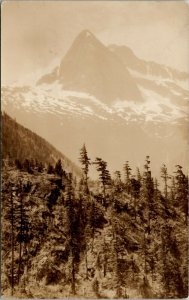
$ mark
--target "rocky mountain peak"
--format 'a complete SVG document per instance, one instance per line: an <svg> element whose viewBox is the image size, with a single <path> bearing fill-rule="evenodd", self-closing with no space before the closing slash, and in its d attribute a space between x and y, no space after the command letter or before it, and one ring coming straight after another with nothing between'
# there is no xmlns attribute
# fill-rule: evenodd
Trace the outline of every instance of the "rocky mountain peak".
<svg viewBox="0 0 189 300"><path fill-rule="evenodd" d="M82 30L78 36L78 38L84 38L88 39L91 38L89 39L94 38L96 37L94 36L93 33L86 29L87 30Z"/></svg>
<svg viewBox="0 0 189 300"><path fill-rule="evenodd" d="M62 60L58 69L58 73L48 74L42 77L37 84L46 83L50 84L58 80L64 90L68 90L87 93L108 104L112 103L117 99L132 101L142 101L142 97L140 92L132 77L127 69L116 55L111 51L88 30L84 30L76 37L67 53Z"/></svg>

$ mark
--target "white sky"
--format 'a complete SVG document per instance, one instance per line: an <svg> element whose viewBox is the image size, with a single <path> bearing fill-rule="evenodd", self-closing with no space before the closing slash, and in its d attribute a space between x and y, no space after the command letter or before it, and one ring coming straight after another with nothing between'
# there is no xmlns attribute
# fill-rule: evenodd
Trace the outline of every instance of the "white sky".
<svg viewBox="0 0 189 300"><path fill-rule="evenodd" d="M32 76L38 77L53 65L61 60L70 46L74 39L81 30L86 29L91 31L104 43L108 45L114 43L131 47L137 56L148 60L152 60L169 65L178 69L189 71L189 6L183 1L5 1L2 6L2 84L10 84L16 81L23 81L28 78L29 81Z"/></svg>

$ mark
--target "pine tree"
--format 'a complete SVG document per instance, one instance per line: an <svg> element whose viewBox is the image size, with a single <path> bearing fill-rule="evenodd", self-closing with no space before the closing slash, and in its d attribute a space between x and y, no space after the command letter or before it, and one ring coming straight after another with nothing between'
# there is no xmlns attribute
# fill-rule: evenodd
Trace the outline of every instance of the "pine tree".
<svg viewBox="0 0 189 300"><path fill-rule="evenodd" d="M24 170L31 174L33 173L33 170L31 168L29 159L25 159L24 164L23 162L23 166Z"/></svg>
<svg viewBox="0 0 189 300"><path fill-rule="evenodd" d="M84 174L86 189L87 194L89 192L88 185L88 177L89 165L91 164L90 161L90 157L89 159L87 151L85 145L86 144L84 144L80 151L80 157L79 159L82 165L82 169Z"/></svg>
<svg viewBox="0 0 189 300"><path fill-rule="evenodd" d="M76 273L76 264L78 260L79 253L78 242L79 236L78 232L79 228L78 220L78 216L75 209L75 197L73 189L73 182L72 184L73 177L71 173L69 173L68 176L68 180L66 190L66 202L68 221L68 229L69 239L70 255L71 263L70 267L71 279L71 286L72 294L76 295L76 277L75 279Z"/></svg>
<svg viewBox="0 0 189 300"><path fill-rule="evenodd" d="M149 156L146 156L146 162L144 166L144 172L142 180L143 182L143 186L145 189L147 202L149 203L151 198L152 198L154 190L154 186L153 179L151 175L150 164Z"/></svg>
<svg viewBox="0 0 189 300"><path fill-rule="evenodd" d="M185 216L185 222L187 225L188 207L188 179L185 175L182 170L182 166L178 165L176 166L175 177L175 184L176 188L175 203L178 207L180 207L183 212Z"/></svg>
<svg viewBox="0 0 189 300"><path fill-rule="evenodd" d="M42 171L43 173L44 166L42 162L39 162L38 166L37 171L41 173Z"/></svg>
<svg viewBox="0 0 189 300"><path fill-rule="evenodd" d="M57 164L56 162L55 169L54 170L57 175L61 177L65 174L64 173L62 166L61 159L58 159Z"/></svg>
<svg viewBox="0 0 189 300"><path fill-rule="evenodd" d="M92 202L90 208L89 222L91 230L92 244L92 252L93 250L94 241L95 231L98 226L98 210L97 205L92 197Z"/></svg>
<svg viewBox="0 0 189 300"><path fill-rule="evenodd" d="M121 172L119 171L115 171L114 176L113 184L114 188L112 191L112 197L114 198L113 200L115 203L115 198L120 194L121 194L124 188L124 185L121 179Z"/></svg>
<svg viewBox="0 0 189 300"><path fill-rule="evenodd" d="M54 167L50 164L48 164L47 173L48 174L53 174L55 172Z"/></svg>
<svg viewBox="0 0 189 300"><path fill-rule="evenodd" d="M143 209L145 216L144 223L143 221L144 235L144 243L143 247L144 263L144 268L145 278L147 279L146 275L147 276L149 268L150 257L149 252L150 254L150 248L152 244L152 235L151 237L152 231L152 226L151 222L154 216L154 197L153 199L154 192L154 188L153 179L151 175L150 164L150 157L146 155L146 159L145 161L143 177L142 179L141 196L143 200L143 204L144 208Z"/></svg>
<svg viewBox="0 0 189 300"><path fill-rule="evenodd" d="M121 172L119 171L115 171L114 175L115 173L115 182L118 184L122 183L121 182Z"/></svg>
<svg viewBox="0 0 189 300"><path fill-rule="evenodd" d="M137 180L141 183L142 177L140 171L140 170L137 166L136 172L136 176Z"/></svg>
<svg viewBox="0 0 189 300"><path fill-rule="evenodd" d="M29 228L29 223L27 215L26 209L23 202L24 192L22 183L20 181L18 192L18 196L19 204L18 204L16 209L17 217L17 228L18 232L17 236L17 240L19 244L19 251L18 270L18 282L19 284L21 273L22 263L23 249L22 245L25 244L25 247L29 240L29 234L28 236Z"/></svg>
<svg viewBox="0 0 189 300"><path fill-rule="evenodd" d="M111 180L111 177L109 171L107 169L107 163L100 158L97 157L94 163L95 164L97 165L97 170L99 173L99 179L102 185L104 201L103 205L104 203L105 205L106 191L106 186L110 184Z"/></svg>
<svg viewBox="0 0 189 300"><path fill-rule="evenodd" d="M175 200L176 190L175 177L173 176L171 177L171 181L170 196L171 204L174 205L175 204Z"/></svg>
<svg viewBox="0 0 189 300"><path fill-rule="evenodd" d="M12 186L11 188L11 193L10 197L11 203L11 207L10 211L11 215L11 257L12 255L11 260L11 294L13 297L14 293L14 274L15 276L14 271L14 249L15 245L14 236L14 229L15 221L14 204L13 199Z"/></svg>
<svg viewBox="0 0 189 300"><path fill-rule="evenodd" d="M22 168L22 164L19 159L15 159L15 164L17 169L18 168L20 171Z"/></svg>
<svg viewBox="0 0 189 300"><path fill-rule="evenodd" d="M23 191L21 183L17 184L10 183L10 193L9 191L10 198L10 202L8 205L8 209L7 213L5 217L10 223L11 251L11 294L13 297L14 293L15 285L19 283L21 274L23 269L22 258L23 254L22 247L23 243L26 244L29 240L28 229L29 231L29 224L25 209L23 203ZM18 243L18 259L15 259L15 255L17 248Z"/></svg>
<svg viewBox="0 0 189 300"><path fill-rule="evenodd" d="M113 259L112 263L114 267L115 284L116 294L116 298L123 298L123 288L125 285L125 267L123 264L124 260L122 258L124 254L125 250L125 244L123 248L120 232L120 222L119 224L117 217L113 213L114 217L112 229L113 237L112 241L113 253Z"/></svg>
<svg viewBox="0 0 189 300"><path fill-rule="evenodd" d="M136 221L137 211L137 200L138 200L140 195L140 191L141 185L139 181L134 178L131 178L130 182L131 196L133 197L134 201L134 205L135 219Z"/></svg>
<svg viewBox="0 0 189 300"><path fill-rule="evenodd" d="M126 189L127 193L130 193L130 182L131 170L132 170L129 165L129 163L127 160L124 166L125 178Z"/></svg>
<svg viewBox="0 0 189 300"><path fill-rule="evenodd" d="M164 193L165 199L167 202L168 194L168 179L170 178L168 174L167 168L165 164L164 163L161 169L161 178L163 179L164 183Z"/></svg>

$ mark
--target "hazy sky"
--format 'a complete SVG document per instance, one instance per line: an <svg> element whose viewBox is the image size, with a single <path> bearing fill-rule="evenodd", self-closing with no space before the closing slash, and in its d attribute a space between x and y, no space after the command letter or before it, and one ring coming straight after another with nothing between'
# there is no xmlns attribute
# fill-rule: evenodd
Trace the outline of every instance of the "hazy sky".
<svg viewBox="0 0 189 300"><path fill-rule="evenodd" d="M108 45L114 43L131 47L137 56L149 60L153 60L183 70L189 71L189 5L182 1L5 1L2 6L2 84L9 84L17 81L21 82L34 77L36 78L61 60L70 46L74 39L81 30L86 29L91 31L104 43Z"/></svg>

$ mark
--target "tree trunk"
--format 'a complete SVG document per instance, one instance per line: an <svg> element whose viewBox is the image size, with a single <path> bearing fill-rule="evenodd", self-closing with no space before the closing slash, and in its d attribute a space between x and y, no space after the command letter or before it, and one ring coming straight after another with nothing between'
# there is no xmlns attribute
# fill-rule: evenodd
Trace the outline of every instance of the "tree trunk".
<svg viewBox="0 0 189 300"><path fill-rule="evenodd" d="M165 198L167 202L167 196L168 192L167 189L168 191L167 181L167 177L165 177Z"/></svg>
<svg viewBox="0 0 189 300"><path fill-rule="evenodd" d="M103 199L104 197L102 205L105 205L106 193L105 184L103 182Z"/></svg>
<svg viewBox="0 0 189 300"><path fill-rule="evenodd" d="M71 271L72 275L72 282L71 286L72 292L75 296L76 292L75 287L75 266L73 252L72 250L72 273Z"/></svg>
<svg viewBox="0 0 189 300"><path fill-rule="evenodd" d="M20 234L19 249L19 258L18 273L18 284L20 280L21 267L22 259L22 246L23 230L23 205L22 196L21 194L20 201Z"/></svg>
<svg viewBox="0 0 189 300"><path fill-rule="evenodd" d="M13 204L12 189L11 190L11 247L12 253L11 270L11 296L15 295L14 294L14 208Z"/></svg>
<svg viewBox="0 0 189 300"><path fill-rule="evenodd" d="M106 277L106 266L107 262L106 257L105 255L104 269L104 277Z"/></svg>
<svg viewBox="0 0 189 300"><path fill-rule="evenodd" d="M85 254L85 258L86 272L86 279L88 279L88 266L87 253L87 245L86 247Z"/></svg>
<svg viewBox="0 0 189 300"><path fill-rule="evenodd" d="M146 247L146 243L145 230L144 232L144 268L145 278L147 275L147 263L146 258L147 254L146 251L147 253L146 249L147 251Z"/></svg>
<svg viewBox="0 0 189 300"><path fill-rule="evenodd" d="M136 196L134 196L134 208L135 218L135 222L136 220Z"/></svg>
<svg viewBox="0 0 189 300"><path fill-rule="evenodd" d="M85 178L86 190L86 194L88 195L89 194L88 181L88 174L85 174Z"/></svg>

